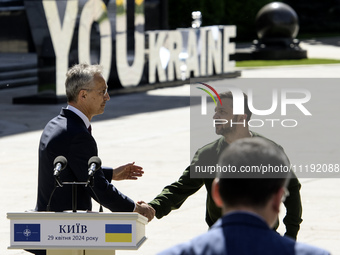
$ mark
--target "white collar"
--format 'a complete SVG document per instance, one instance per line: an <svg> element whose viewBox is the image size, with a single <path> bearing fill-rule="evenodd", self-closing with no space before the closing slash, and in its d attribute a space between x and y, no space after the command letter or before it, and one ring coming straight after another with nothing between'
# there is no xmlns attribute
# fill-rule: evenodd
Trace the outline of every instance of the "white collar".
<svg viewBox="0 0 340 255"><path fill-rule="evenodd" d="M84 122L86 126L86 128L89 128L90 124L90 121L89 120L84 113L83 113L78 109L70 105L69 105L65 108L73 112L79 116Z"/></svg>

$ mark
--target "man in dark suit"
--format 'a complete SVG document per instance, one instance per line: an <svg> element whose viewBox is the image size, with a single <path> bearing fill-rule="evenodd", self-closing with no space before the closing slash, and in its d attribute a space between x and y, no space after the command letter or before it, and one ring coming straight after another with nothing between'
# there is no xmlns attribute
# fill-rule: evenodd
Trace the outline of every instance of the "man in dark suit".
<svg viewBox="0 0 340 255"><path fill-rule="evenodd" d="M60 174L60 179L64 182L86 182L88 179L88 162L91 157L99 155L95 139L91 136L91 129L90 122L95 115L103 114L106 102L110 99L107 89L107 85L105 80L102 75L101 67L96 65L78 64L69 69L65 83L68 102L68 107L62 109L60 115L51 120L46 126L41 137L39 149L39 166L38 191L36 211L46 211L49 203L50 210L59 212L72 209L72 185L64 185L55 189L54 195L51 195L55 186L55 180L53 174L53 163L56 157L63 156L68 160L67 167ZM101 168L94 173L93 190L89 186L81 185L77 185L77 210L92 210L91 197L102 205L112 211L127 212L137 212L147 217L150 221L154 216L154 209L145 203L141 202L136 203L126 196L121 193L111 184L111 180L136 179L144 174L142 168L131 163L114 169L110 168L105 169Z"/></svg>
<svg viewBox="0 0 340 255"><path fill-rule="evenodd" d="M215 204L222 208L223 217L216 222L207 233L199 236L190 241L171 248L160 253L162 255L179 254L186 255L192 254L213 255L220 255L224 254L233 255L281 255L306 254L313 255L330 254L322 249L297 242L290 238L281 236L272 229L277 219L281 202L285 196L286 186L290 176L288 159L282 150L273 143L263 138L242 138L232 143L221 155L219 162L220 166L231 166L239 173L250 167L270 166L277 169L286 169L263 179L262 173L258 175L247 172L243 174L239 174L232 179L228 173L222 173L213 181L212 194Z"/></svg>

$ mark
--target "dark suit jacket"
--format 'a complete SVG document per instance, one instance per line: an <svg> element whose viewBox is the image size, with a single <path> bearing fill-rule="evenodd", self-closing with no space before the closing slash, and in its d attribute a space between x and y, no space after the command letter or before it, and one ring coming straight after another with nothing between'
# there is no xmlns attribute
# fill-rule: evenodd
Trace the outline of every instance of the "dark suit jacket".
<svg viewBox="0 0 340 255"><path fill-rule="evenodd" d="M330 254L321 249L304 244L298 243L287 237L283 237L273 230L271 230L265 222L260 218L253 214L242 212L235 212L224 216L216 222L208 232L195 238L189 242L181 244L159 253L161 255L199 255L197 254L206 255L280 255L307 254L311 255L322 254Z"/></svg>
<svg viewBox="0 0 340 255"><path fill-rule="evenodd" d="M55 185L55 181L53 175L54 161L56 157L61 155L65 157L68 162L67 166L60 174L60 178L63 182L70 181L86 182L88 179L88 160L93 156L97 156L98 152L95 140L87 129L82 119L73 112L67 109L62 109L60 114L49 122L46 126L41 136L39 148L39 165L38 188L38 193L36 211L46 211L49 198ZM100 169L94 174L94 190L101 204L112 211L129 212L134 210L134 202L129 198L121 193L110 183L112 176L112 171ZM72 210L72 185L65 185L62 187L58 187L52 197L51 204L51 211L57 211ZM85 188L85 185L77 185L77 210L92 210L91 197L97 199L89 187Z"/></svg>

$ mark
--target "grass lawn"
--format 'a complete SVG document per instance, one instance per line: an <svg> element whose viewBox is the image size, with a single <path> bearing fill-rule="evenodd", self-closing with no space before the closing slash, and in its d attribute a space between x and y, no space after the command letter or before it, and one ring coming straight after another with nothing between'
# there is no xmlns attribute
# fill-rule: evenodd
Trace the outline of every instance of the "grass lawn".
<svg viewBox="0 0 340 255"><path fill-rule="evenodd" d="M310 58L310 59L290 60L255 60L237 61L236 63L236 67L261 67L272 66L291 65L303 65L324 64L339 64L340 60L328 59L318 59Z"/></svg>

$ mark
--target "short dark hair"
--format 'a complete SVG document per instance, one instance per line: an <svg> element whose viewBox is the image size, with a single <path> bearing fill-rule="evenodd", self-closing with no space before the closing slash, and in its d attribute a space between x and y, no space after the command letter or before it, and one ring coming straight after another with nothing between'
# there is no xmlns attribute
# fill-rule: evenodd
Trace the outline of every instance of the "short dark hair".
<svg viewBox="0 0 340 255"><path fill-rule="evenodd" d="M247 95L243 92L244 98L244 113L247 114L247 121L249 121L251 117L252 113L249 109L248 104L248 99ZM229 99L233 100L233 95L231 91L225 91L227 92L223 92L219 94L219 95L221 99L225 98L229 98Z"/></svg>
<svg viewBox="0 0 340 255"><path fill-rule="evenodd" d="M222 199L225 204L231 206L239 205L254 206L263 206L267 203L271 196L277 192L281 188L285 186L290 176L290 172L281 174L278 178L225 178L227 176L220 176L219 183L219 191ZM221 155L219 162L219 165L224 166L228 165L236 167L237 171L246 166L257 166L270 165L274 167L277 166L289 166L289 161L286 155L279 146L264 138L256 137L254 138L244 138L237 140L229 145Z"/></svg>

